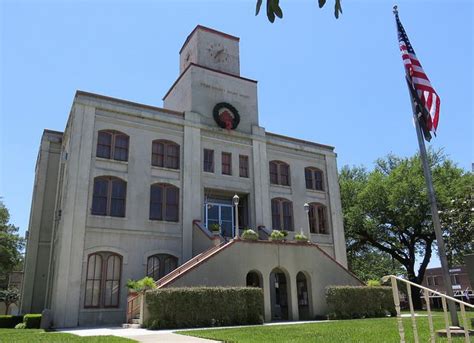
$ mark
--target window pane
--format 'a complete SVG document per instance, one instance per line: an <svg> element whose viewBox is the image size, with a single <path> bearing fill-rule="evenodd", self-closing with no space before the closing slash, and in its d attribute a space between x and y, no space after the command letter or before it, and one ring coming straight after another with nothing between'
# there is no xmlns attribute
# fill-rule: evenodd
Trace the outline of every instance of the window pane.
<svg viewBox="0 0 474 343"><path fill-rule="evenodd" d="M112 180L112 187L111 202L110 215L112 216L121 217L125 217L125 210L126 188L126 183L121 180Z"/></svg>
<svg viewBox="0 0 474 343"><path fill-rule="evenodd" d="M100 283L102 272L102 257L98 254L89 255L88 262L86 281L85 300L84 307L96 307L100 305L99 300L100 302Z"/></svg>
<svg viewBox="0 0 474 343"><path fill-rule="evenodd" d="M284 223L283 224L284 230L291 231L293 230L292 208L292 203L288 201L284 201L283 203L282 201L283 215L283 219Z"/></svg>
<svg viewBox="0 0 474 343"><path fill-rule="evenodd" d="M153 142L152 145L152 164L153 166L164 167L164 144L161 142Z"/></svg>
<svg viewBox="0 0 474 343"><path fill-rule="evenodd" d="M114 158L114 159L117 160L123 161L127 161L128 159L128 146L129 140L128 136L120 134L116 135L115 136Z"/></svg>
<svg viewBox="0 0 474 343"><path fill-rule="evenodd" d="M272 215L272 229L276 230L280 230L281 229L281 225L280 206L280 201L276 199L273 199L271 203Z"/></svg>
<svg viewBox="0 0 474 343"><path fill-rule="evenodd" d="M174 169L179 169L179 146L175 144L171 144L167 145L167 160L166 167Z"/></svg>
<svg viewBox="0 0 474 343"><path fill-rule="evenodd" d="M166 220L169 221L178 221L179 213L179 189L175 187L167 187L166 190Z"/></svg>
<svg viewBox="0 0 474 343"><path fill-rule="evenodd" d="M315 172L314 170L315 182L315 189L318 190L323 190L323 183L322 172L318 170L316 170Z"/></svg>
<svg viewBox="0 0 474 343"><path fill-rule="evenodd" d="M214 172L214 150L204 149L204 171L209 172Z"/></svg>
<svg viewBox="0 0 474 343"><path fill-rule="evenodd" d="M168 274L169 273L174 270L177 266L177 260L176 258L172 256L167 256L169 257L165 257L164 262L164 275Z"/></svg>
<svg viewBox="0 0 474 343"><path fill-rule="evenodd" d="M231 175L231 155L232 154L223 152L222 155L222 174L229 175Z"/></svg>
<svg viewBox="0 0 474 343"><path fill-rule="evenodd" d="M326 209L325 207L320 205L318 208L318 217L319 233L324 234L328 233L327 232L327 226L326 213Z"/></svg>
<svg viewBox="0 0 474 343"><path fill-rule="evenodd" d="M107 202L108 184L108 180L99 178L95 178L94 183L93 198L92 205L92 209L91 213L95 215L107 215Z"/></svg>
<svg viewBox="0 0 474 343"><path fill-rule="evenodd" d="M289 166L285 164L280 164L280 175L281 185L284 185L288 186L290 185L289 174Z"/></svg>
<svg viewBox="0 0 474 343"><path fill-rule="evenodd" d="M108 132L99 132L98 135L98 139L96 156L109 159L110 157L111 148L112 134Z"/></svg>
<svg viewBox="0 0 474 343"><path fill-rule="evenodd" d="M240 155L239 158L239 176L242 177L247 177L249 176L248 169L249 168L248 163L248 156L242 155Z"/></svg>
<svg viewBox="0 0 474 343"><path fill-rule="evenodd" d="M278 184L278 180L277 165L275 162L270 162L269 166L270 176L270 182L273 184Z"/></svg>
<svg viewBox="0 0 474 343"><path fill-rule="evenodd" d="M162 202L163 197L162 186L160 185L152 185L151 187L150 198L150 219L155 220L162 220L162 209L163 205Z"/></svg>
<svg viewBox="0 0 474 343"><path fill-rule="evenodd" d="M104 306L109 307L113 307L118 306L119 294L120 283L121 261L120 256L112 255L107 258L106 274L105 289Z"/></svg>
<svg viewBox="0 0 474 343"><path fill-rule="evenodd" d="M158 257L154 256L152 256L148 258L147 269L147 276L152 277L155 281L159 279L159 269L160 265Z"/></svg>
<svg viewBox="0 0 474 343"><path fill-rule="evenodd" d="M310 232L313 233L317 233L316 212L316 207L314 204L310 204L309 217Z"/></svg>
<svg viewBox="0 0 474 343"><path fill-rule="evenodd" d="M311 169L307 168L305 168L305 174L306 188L309 189L313 189L313 173Z"/></svg>

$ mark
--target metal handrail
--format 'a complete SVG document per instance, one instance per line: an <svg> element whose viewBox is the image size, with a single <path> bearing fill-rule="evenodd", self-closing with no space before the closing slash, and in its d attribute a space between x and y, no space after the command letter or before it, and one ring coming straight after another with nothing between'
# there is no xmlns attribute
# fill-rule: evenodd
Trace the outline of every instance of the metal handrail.
<svg viewBox="0 0 474 343"><path fill-rule="evenodd" d="M452 342L452 336L447 311L447 300L452 301L459 304L464 327L464 332L465 342L469 343L470 339L466 314L465 307L474 308L474 305L464 302L439 292L399 277L394 275L383 276L382 281L386 282L390 279L392 285L392 289L395 307L397 315L397 320L400 338L400 343L405 343L405 335L402 318L401 319L400 302L397 281L403 282L409 286L413 286L423 290L423 294L427 308L430 333L430 342L435 343L435 334L429 299L429 294L432 293L440 296L442 301L443 312L447 338L448 342ZM418 332L416 322L415 314L413 306L411 287L407 287L408 299L415 343L419 342Z"/></svg>

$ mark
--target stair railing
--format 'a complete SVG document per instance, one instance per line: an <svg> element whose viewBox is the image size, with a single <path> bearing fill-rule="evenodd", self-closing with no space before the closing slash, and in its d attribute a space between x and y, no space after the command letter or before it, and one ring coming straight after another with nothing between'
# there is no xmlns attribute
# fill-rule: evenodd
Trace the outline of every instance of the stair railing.
<svg viewBox="0 0 474 343"><path fill-rule="evenodd" d="M415 343L419 343L419 338L412 298L411 285L421 290L426 303L429 326L430 334L430 342L435 343L435 334L429 297L433 294L438 296L441 298L446 332L448 342L452 342L452 337L448 315L447 304L447 300L455 302L459 305L464 328L464 332L465 342L469 343L470 341L467 318L466 315L466 307L474 309L474 305L462 301L451 297L439 292L415 283L393 275L389 275L382 278L383 282L390 280L391 281L393 296L397 317L398 328L400 337L400 342L405 343L405 334L402 317L401 318L399 291L397 282L401 282L406 284L410 314L413 329L414 341Z"/></svg>

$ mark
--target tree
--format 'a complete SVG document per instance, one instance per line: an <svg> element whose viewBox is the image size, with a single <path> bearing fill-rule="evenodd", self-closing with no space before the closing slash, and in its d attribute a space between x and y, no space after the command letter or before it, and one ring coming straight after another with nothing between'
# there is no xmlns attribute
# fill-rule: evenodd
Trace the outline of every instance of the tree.
<svg viewBox="0 0 474 343"><path fill-rule="evenodd" d="M6 287L9 273L14 270L15 267L20 264L22 260L22 256L21 252L24 246L24 239L19 236L17 227L9 223L10 216L8 210L0 199L0 289Z"/></svg>
<svg viewBox="0 0 474 343"><path fill-rule="evenodd" d="M283 12L279 5L279 0L266 0L266 11L268 20L272 23L274 22L276 17L281 19L283 16ZM334 11L334 16L339 19L339 14L342 14L341 0L335 0ZM257 0L256 9L256 15L258 15L260 11L263 0ZM326 0L318 0L319 8L321 8L326 4Z"/></svg>
<svg viewBox="0 0 474 343"><path fill-rule="evenodd" d="M435 238L430 212L430 208L421 163L418 155L408 158L401 158L390 154L384 158L377 160L374 170L369 172L364 168L358 167L350 168L346 166L341 170L340 177L341 194L348 251L353 250L359 252L365 249L389 256L401 265L410 281L421 284L428 264L433 253ZM459 168L440 151L435 152L429 150L429 159L439 208L449 211L451 207L451 201L455 196L455 190L463 188L472 176ZM412 289L415 308L422 307L418 289ZM416 268L416 256L421 258L421 264ZM444 227L445 235L449 236L449 227Z"/></svg>
<svg viewBox="0 0 474 343"><path fill-rule="evenodd" d="M5 315L9 314L8 313L9 307L13 304L18 302L20 298L20 293L18 289L14 288L9 288L0 291L0 302L3 302L5 305Z"/></svg>

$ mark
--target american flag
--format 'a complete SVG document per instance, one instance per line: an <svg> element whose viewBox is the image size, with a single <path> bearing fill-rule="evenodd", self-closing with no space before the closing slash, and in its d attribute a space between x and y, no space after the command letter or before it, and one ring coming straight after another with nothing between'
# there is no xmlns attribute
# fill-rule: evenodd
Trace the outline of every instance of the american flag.
<svg viewBox="0 0 474 343"><path fill-rule="evenodd" d="M436 134L439 119L440 105L440 98L432 86L417 57L404 28L399 18L396 8L394 8L394 12L396 20L398 35L399 45L403 61L407 74L407 79L411 85L412 90L416 91L414 95L416 101L422 112L425 128L425 138L429 141L431 137L428 132L431 131Z"/></svg>

